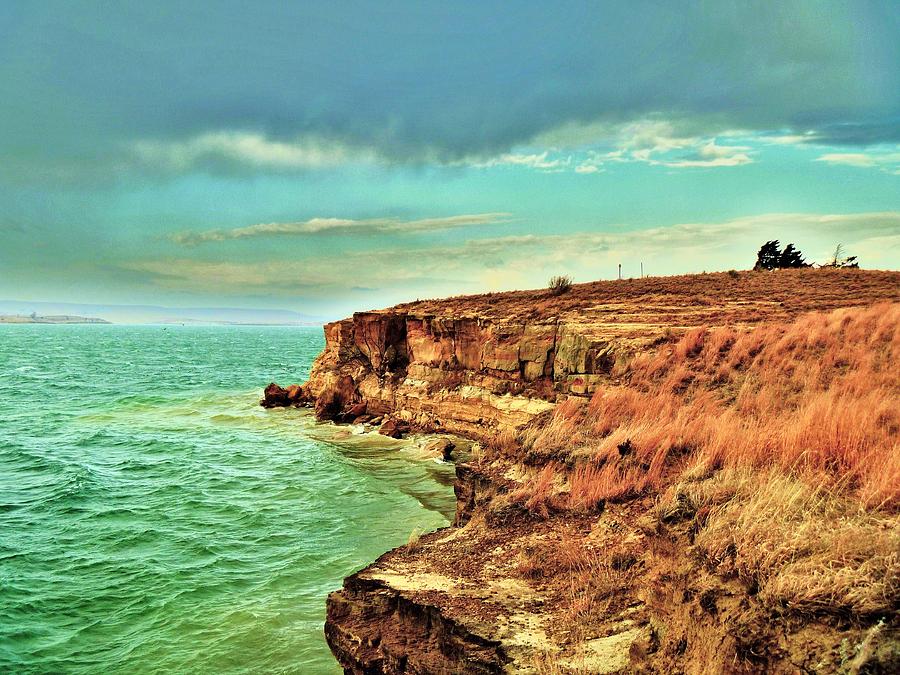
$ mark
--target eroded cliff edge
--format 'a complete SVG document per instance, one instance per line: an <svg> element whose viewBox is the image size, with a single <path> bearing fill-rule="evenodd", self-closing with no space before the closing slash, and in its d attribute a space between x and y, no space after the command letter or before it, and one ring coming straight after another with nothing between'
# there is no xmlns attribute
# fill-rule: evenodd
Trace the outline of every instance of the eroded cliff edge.
<svg viewBox="0 0 900 675"><path fill-rule="evenodd" d="M355 316L326 326L326 348L304 386L272 391L270 403L314 405L319 418L376 423L391 435L409 429L465 435L480 442L484 450L457 470L458 513L454 526L387 553L329 597L326 636L338 660L349 673L541 672L889 672L900 663L896 646L900 547L893 482L900 474L887 453L900 416L884 395L900 391L888 370L900 347L900 275L895 273L811 271L700 276L578 285L562 298L528 292L421 302ZM825 426L877 394L880 408L867 439L844 439L841 429L809 446L824 456L799 470L786 469L792 439L755 442L772 432L763 417L810 412ZM828 452L845 444L868 461L882 462L887 484ZM851 378L856 372L879 385L866 392ZM826 500L814 487L838 473ZM842 307L861 307L855 314L826 313ZM798 531L825 543L808 546ZM828 399L848 395L828 410ZM751 511L758 523L740 520ZM770 373L776 355L780 371Z"/></svg>

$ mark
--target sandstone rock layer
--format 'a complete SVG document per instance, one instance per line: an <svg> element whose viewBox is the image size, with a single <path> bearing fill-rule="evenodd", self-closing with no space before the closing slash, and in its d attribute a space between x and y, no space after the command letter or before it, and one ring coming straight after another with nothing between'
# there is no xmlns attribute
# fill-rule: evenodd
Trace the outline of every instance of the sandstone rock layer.
<svg viewBox="0 0 900 675"><path fill-rule="evenodd" d="M615 361L659 336L660 328L653 326L629 336L604 329L603 325L570 324L556 321L507 322L471 317L451 318L388 311L357 313L351 318L325 325L326 348L316 361L305 390L321 418L347 418L364 402L369 415L391 415L420 431L444 431L484 440L508 428L520 427L536 415L549 410L560 397L589 394L609 376Z"/></svg>

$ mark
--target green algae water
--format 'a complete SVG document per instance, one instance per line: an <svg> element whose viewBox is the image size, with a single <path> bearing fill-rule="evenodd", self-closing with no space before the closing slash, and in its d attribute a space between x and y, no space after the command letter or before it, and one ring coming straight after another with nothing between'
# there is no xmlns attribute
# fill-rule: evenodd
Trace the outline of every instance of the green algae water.
<svg viewBox="0 0 900 675"><path fill-rule="evenodd" d="M422 458L410 444L315 424L305 410L263 410L257 403L268 381L302 382L323 343L321 328L0 325L0 673L339 673L323 638L325 597L347 575L408 538L412 529L427 530L445 525L453 507L451 467Z"/></svg>

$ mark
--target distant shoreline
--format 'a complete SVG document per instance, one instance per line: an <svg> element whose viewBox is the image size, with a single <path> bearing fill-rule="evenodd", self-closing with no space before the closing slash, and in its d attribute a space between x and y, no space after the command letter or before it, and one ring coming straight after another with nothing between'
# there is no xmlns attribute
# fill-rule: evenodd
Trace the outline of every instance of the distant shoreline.
<svg viewBox="0 0 900 675"><path fill-rule="evenodd" d="M219 326L230 327L259 327L320 328L324 323L310 322L282 323L276 322L258 322L218 321L191 319L175 319L159 321L137 322L116 322L94 317L87 317L71 315L50 315L46 316L16 315L0 315L0 324L36 324L75 325L88 324L138 326L157 326L166 327L183 326L202 327L206 326L213 327Z"/></svg>
<svg viewBox="0 0 900 675"><path fill-rule="evenodd" d="M69 315L50 315L46 316L34 315L0 315L0 324L110 324L111 322L100 318Z"/></svg>

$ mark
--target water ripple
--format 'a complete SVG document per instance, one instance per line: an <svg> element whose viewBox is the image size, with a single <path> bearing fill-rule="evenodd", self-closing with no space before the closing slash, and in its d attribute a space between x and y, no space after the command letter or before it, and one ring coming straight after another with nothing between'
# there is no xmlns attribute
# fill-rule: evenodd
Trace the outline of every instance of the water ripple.
<svg viewBox="0 0 900 675"><path fill-rule="evenodd" d="M0 672L133 673L338 673L323 638L324 597L346 575L407 538L410 532L442 526L452 510L451 468L416 459L391 440L340 433L315 424L303 410L265 411L257 406L260 389L271 380L302 381L322 344L321 329L76 326L6 325L0 333Z"/></svg>

